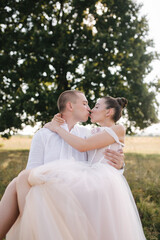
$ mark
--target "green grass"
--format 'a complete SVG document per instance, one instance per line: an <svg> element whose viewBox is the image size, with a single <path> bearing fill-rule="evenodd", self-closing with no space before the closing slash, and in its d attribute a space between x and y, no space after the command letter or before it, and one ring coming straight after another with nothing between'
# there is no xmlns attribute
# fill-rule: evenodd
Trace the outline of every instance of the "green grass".
<svg viewBox="0 0 160 240"><path fill-rule="evenodd" d="M16 176L18 175L18 173L26 167L26 165L28 157L28 150L19 151L21 150L16 151L12 150L8 151L4 150L6 151L0 151L0 199L1 199L6 187L11 180Z"/></svg>
<svg viewBox="0 0 160 240"><path fill-rule="evenodd" d="M147 240L160 240L160 172L160 154L140 154L126 153L125 161L126 165L125 170L125 176L130 186L138 208ZM7 185L21 170L25 168L28 156L28 150L1 150L0 153L0 198L1 198Z"/></svg>
<svg viewBox="0 0 160 240"><path fill-rule="evenodd" d="M160 167L160 154L147 154L149 155L141 154L137 154L127 153L125 162L126 162L125 176L129 184L136 202L139 211L143 226L146 237L149 240L160 240L160 173L159 175Z"/></svg>

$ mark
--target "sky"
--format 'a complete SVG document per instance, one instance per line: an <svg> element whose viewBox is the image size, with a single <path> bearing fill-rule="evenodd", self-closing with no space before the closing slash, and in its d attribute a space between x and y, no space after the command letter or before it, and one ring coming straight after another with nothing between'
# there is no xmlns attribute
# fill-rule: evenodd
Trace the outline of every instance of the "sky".
<svg viewBox="0 0 160 240"><path fill-rule="evenodd" d="M142 15L146 15L148 21L149 29L149 36L152 40L153 39L155 46L155 50L160 53L160 30L159 26L160 20L160 0L134 0L138 3L142 3L143 5L141 12ZM159 76L160 79L160 60L156 60L158 61L153 61L152 66L153 66L153 70L151 74L154 78L154 76ZM150 77L149 75L148 77Z"/></svg>
<svg viewBox="0 0 160 240"><path fill-rule="evenodd" d="M143 4L140 14L145 15L146 15L148 21L149 29L149 36L152 40L153 39L155 46L155 50L160 53L160 30L159 26L160 20L160 0L133 0L136 1L138 4L141 3ZM146 82L147 80L156 78L156 76L160 78L160 60L155 60L157 61L153 61L152 65L153 69L151 73L146 77ZM158 131L160 135L160 123L158 124L154 124L148 128L144 131L143 132L144 135L153 133L157 134ZM20 131L20 133L27 134L34 134L34 133L37 129L39 126L34 127L36 128L30 128L32 127L28 126L22 131ZM158 96L157 94L157 99L160 103L160 94ZM159 110L159 120L160 118L160 108Z"/></svg>
<svg viewBox="0 0 160 240"><path fill-rule="evenodd" d="M143 6L141 10L141 14L144 15L146 15L148 21L149 29L149 36L152 40L153 39L155 45L155 49L159 54L160 52L160 30L159 26L160 20L160 0L135 0L138 4L142 2ZM151 73L147 76L146 80L150 79L154 79L157 76L160 80L160 60L155 60L157 61L153 61L152 64L153 69ZM154 124L146 129L144 132L144 134L157 134L157 132L160 136L160 123L158 124ZM160 94L158 94L157 97L158 102L160 103ZM160 120L160 107L159 109L159 114L158 116Z"/></svg>

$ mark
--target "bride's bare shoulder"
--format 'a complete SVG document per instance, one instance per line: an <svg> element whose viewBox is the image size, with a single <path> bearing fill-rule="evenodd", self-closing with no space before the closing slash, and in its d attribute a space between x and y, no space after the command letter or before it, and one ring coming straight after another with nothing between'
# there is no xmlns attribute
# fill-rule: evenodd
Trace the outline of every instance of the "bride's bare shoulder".
<svg viewBox="0 0 160 240"><path fill-rule="evenodd" d="M123 125L119 124L115 125L112 127L112 128L119 137L121 136L121 137L125 135L126 131L125 127Z"/></svg>

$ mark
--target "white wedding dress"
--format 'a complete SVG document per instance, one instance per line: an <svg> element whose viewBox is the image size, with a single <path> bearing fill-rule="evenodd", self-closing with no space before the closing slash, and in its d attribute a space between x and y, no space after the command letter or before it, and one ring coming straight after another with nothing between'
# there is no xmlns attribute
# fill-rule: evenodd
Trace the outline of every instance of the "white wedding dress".
<svg viewBox="0 0 160 240"><path fill-rule="evenodd" d="M73 159L63 159L32 169L29 178L29 183L33 186L26 197L26 203L23 216L19 217L7 235L7 240L145 240L145 238L136 205L129 187L125 178L120 171L107 164L103 156L104 149L98 149L100 150L90 151L88 155L88 163L77 161ZM108 147L115 150L120 149L122 144L120 143L116 134L109 128L96 128L102 131L106 131L115 139L115 143Z"/></svg>

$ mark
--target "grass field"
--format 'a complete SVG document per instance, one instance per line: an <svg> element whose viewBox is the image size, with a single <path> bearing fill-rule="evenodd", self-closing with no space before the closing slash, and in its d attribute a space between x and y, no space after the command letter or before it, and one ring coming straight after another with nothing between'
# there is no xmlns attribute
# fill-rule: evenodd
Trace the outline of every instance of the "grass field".
<svg viewBox="0 0 160 240"><path fill-rule="evenodd" d="M160 137L126 137L125 148L124 147L125 157L125 176L130 186L136 202L141 218L143 226L147 240L160 240L160 173ZM24 137L16 136L8 140L4 140L0 138L0 199L7 185L21 170L25 168L28 156L28 152L30 147L32 137Z"/></svg>
<svg viewBox="0 0 160 240"><path fill-rule="evenodd" d="M134 136L134 137L127 136L125 140L125 145L124 152L127 153L134 153L153 154L160 154L160 137L138 137ZM18 135L8 139L10 140L0 138L0 151L5 150L29 150L31 145L32 137L30 136L18 136Z"/></svg>

